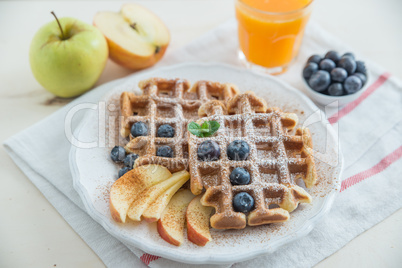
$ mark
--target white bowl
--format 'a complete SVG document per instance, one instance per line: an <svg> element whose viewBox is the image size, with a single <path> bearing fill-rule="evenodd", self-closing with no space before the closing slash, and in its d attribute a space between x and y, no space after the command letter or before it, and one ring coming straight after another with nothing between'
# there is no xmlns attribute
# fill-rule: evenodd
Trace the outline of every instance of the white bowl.
<svg viewBox="0 0 402 268"><path fill-rule="evenodd" d="M339 96L332 96L323 94L312 89L302 75L302 80L306 90L306 94L315 102L323 106L334 107L340 107L345 105L357 99L368 87L370 81L370 76L371 75L367 74L367 80L363 87L358 91L355 93L349 95Z"/></svg>

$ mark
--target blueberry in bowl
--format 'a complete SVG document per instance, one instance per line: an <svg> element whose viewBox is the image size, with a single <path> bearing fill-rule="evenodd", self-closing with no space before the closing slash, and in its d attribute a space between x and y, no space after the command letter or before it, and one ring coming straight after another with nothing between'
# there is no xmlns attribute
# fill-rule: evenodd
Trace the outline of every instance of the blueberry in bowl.
<svg viewBox="0 0 402 268"><path fill-rule="evenodd" d="M336 51L330 50L332 51L328 51L325 55L325 59L328 59L332 61L336 64L337 64L341 57L339 53Z"/></svg>
<svg viewBox="0 0 402 268"><path fill-rule="evenodd" d="M342 68L336 67L338 68L334 68L330 73L332 82L333 81L343 83L346 79L348 76L348 74L346 70Z"/></svg>
<svg viewBox="0 0 402 268"><path fill-rule="evenodd" d="M333 50L327 52L324 56L316 54L309 57L302 71L302 79L308 94L314 101L324 106L342 106L358 98L363 91L367 88L369 78L367 68L363 61L356 59L355 55L351 52L347 52L343 54Z"/></svg>
<svg viewBox="0 0 402 268"><path fill-rule="evenodd" d="M313 55L309 57L307 62L309 63L312 62L317 64L321 63L320 62L323 58L319 55Z"/></svg>
<svg viewBox="0 0 402 268"><path fill-rule="evenodd" d="M357 64L356 66L356 61L352 58L348 56L343 56L338 63L338 67L341 68L342 68L347 71L348 75L352 75L356 70Z"/></svg>
<svg viewBox="0 0 402 268"><path fill-rule="evenodd" d="M321 61L319 65L319 69L322 70L329 72L331 72L336 66L335 62L330 59L325 59Z"/></svg>
<svg viewBox="0 0 402 268"><path fill-rule="evenodd" d="M328 94L332 96L342 96L344 91L343 84L341 83L335 83L331 84L328 88Z"/></svg>
<svg viewBox="0 0 402 268"><path fill-rule="evenodd" d="M317 63L313 62L308 62L303 70L303 76L305 79L309 79L312 75L313 74L319 70L319 67Z"/></svg>
<svg viewBox="0 0 402 268"><path fill-rule="evenodd" d="M318 71L312 75L308 81L308 83L312 89L313 89L318 92L321 92L327 89L331 82L331 78L329 72L328 72L324 70L320 70Z"/></svg>

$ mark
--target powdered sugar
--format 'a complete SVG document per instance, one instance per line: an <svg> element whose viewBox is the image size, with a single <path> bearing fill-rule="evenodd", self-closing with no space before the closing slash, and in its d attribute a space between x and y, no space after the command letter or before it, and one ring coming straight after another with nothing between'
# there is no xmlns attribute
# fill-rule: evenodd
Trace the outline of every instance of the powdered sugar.
<svg viewBox="0 0 402 268"><path fill-rule="evenodd" d="M220 123L221 127L213 137L201 138L189 134L190 159L191 181L193 185L192 189L198 188L196 193L203 189L198 186L207 189L204 200L204 205L215 206L219 219L211 223L226 228L239 228L239 221L243 222L244 218L234 211L232 204L232 196L240 192L247 192L254 198L255 206L252 213L256 215L253 219L261 224L272 222L277 215L266 216L270 213L268 205L275 204L285 209L295 209L300 201L306 201L308 194L302 190L297 189L299 196L299 200L294 196L295 192L289 190L297 187L291 177L292 172L289 168L289 163L293 166L293 170L297 170L299 175L304 179L316 175L309 174L308 163L305 159L300 157L304 147L302 135L292 135L287 131L292 129L285 127L281 122L293 117L274 108L267 113L255 113L254 108L251 104L252 99L254 103L258 100L252 95L243 94L235 97L236 101L232 100L228 103L228 111L234 111L235 115L223 115L227 113L221 106L213 107L208 103L209 117L203 118L199 121L215 120ZM221 155L219 160L211 162L198 160L197 151L199 144L205 140L214 140L220 147ZM227 145L235 140L242 140L248 143L250 147L250 156L244 161L233 161L228 158L226 153ZM251 176L251 181L249 185L239 185L233 186L230 182L229 176L234 167L240 166L248 170ZM286 144L291 144L299 149L297 160L292 158L296 153L287 156ZM219 174L220 180L214 180L215 185L211 185L210 178L210 173L204 173L205 169ZM271 130L263 135L259 130L265 128ZM287 206L288 202L294 202L293 206ZM286 122L289 124L296 125L296 122ZM228 221L228 217L238 219ZM316 172L313 165L312 170ZM225 224L220 225L219 221ZM259 106L264 106L262 102Z"/></svg>
<svg viewBox="0 0 402 268"><path fill-rule="evenodd" d="M130 141L125 146L126 151L138 154L140 157L135 161L135 166L147 164L160 164L166 166L171 172L187 169L188 148L187 127L188 123L198 118L198 108L208 100L217 98L220 102L224 102L232 96L231 92L227 90L229 86L227 84L223 84L206 81L198 81L190 91L190 83L184 79L174 79L152 78L140 82L139 85L143 92L143 95L136 95L131 92L123 92L121 98L122 128L121 132L130 136ZM148 136L133 137L128 131L135 122L144 122L148 127ZM173 138L163 138L156 135L157 129L163 124L170 124L176 132ZM157 149L163 145L170 146L174 151L173 158L168 158L156 156Z"/></svg>

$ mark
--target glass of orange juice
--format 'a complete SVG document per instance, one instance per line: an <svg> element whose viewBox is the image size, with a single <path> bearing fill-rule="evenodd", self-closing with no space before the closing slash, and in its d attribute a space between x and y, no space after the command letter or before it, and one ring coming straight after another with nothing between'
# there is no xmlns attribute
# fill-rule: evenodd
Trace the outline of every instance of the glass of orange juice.
<svg viewBox="0 0 402 268"><path fill-rule="evenodd" d="M245 63L248 68L254 69L272 74L279 74L285 72L298 53L303 38L304 30L310 16L313 0L236 0L235 5L238 24L238 33L240 49L239 52L239 58Z"/></svg>

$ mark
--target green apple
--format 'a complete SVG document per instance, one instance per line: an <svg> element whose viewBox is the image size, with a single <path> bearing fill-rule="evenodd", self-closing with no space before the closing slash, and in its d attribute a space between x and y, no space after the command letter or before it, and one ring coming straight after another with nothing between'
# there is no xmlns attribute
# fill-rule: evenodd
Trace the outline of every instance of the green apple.
<svg viewBox="0 0 402 268"><path fill-rule="evenodd" d="M100 76L105 66L108 56L108 45L102 33L95 27L73 18L61 18L59 21L52 11L56 19L40 28L34 37L31 44L29 53L31 69L38 82L47 90L60 97L73 97L81 94L89 90L96 82Z"/></svg>

